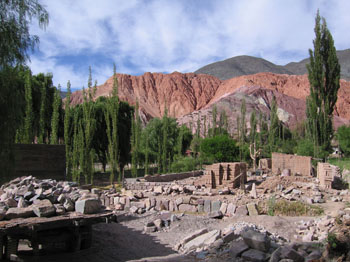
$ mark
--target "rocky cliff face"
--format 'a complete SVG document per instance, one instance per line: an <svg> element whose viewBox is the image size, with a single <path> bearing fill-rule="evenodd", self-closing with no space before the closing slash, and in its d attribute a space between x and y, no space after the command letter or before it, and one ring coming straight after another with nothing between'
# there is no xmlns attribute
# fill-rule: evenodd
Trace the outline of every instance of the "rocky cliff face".
<svg viewBox="0 0 350 262"><path fill-rule="evenodd" d="M206 75L197 75L193 73L182 74L182 73L175 72L170 74L154 73L146 73L140 76L134 76L122 74L117 74L119 86L119 95L120 99L128 102L134 105L138 99L140 107L140 114L147 120L154 117L160 117L163 115L165 106L168 110L168 115L177 118L206 106L215 94L222 81L214 77ZM96 97L103 96L107 96L111 93L113 84L113 76L102 85L97 88ZM73 104L82 103L82 91L73 92L72 98Z"/></svg>
<svg viewBox="0 0 350 262"><path fill-rule="evenodd" d="M212 106L216 103L219 110L223 107L229 117L231 125L235 126L243 97L247 103L247 116L253 109L265 113L268 117L272 96L276 97L281 120L291 127L305 118L305 101L309 93L309 85L307 75L294 75L263 73L242 76L222 81L212 76L200 74L188 73L184 74L175 72L170 74L154 73L146 73L140 76L134 76L122 74L117 74L119 86L119 95L121 99L134 105L138 99L140 107L140 114L144 121L154 117L161 117L166 106L169 116L178 118L182 124L196 119L196 115L206 115L210 118ZM341 79L341 87L338 94L338 100L334 114L336 126L349 123L350 117L350 83ZM97 87L96 98L100 96L107 96L111 93L113 84L113 76L102 85ZM82 91L73 92L72 99L73 104L82 103Z"/></svg>

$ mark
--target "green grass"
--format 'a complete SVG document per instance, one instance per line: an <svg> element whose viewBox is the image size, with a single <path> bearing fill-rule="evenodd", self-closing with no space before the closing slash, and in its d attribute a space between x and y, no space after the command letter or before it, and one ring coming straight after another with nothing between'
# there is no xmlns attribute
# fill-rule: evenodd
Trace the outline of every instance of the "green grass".
<svg viewBox="0 0 350 262"><path fill-rule="evenodd" d="M261 207L261 205L259 210L263 213L266 213L271 216L277 215L288 216L317 216L321 215L325 212L324 211L321 207L314 205L307 204L299 201L276 200L273 196L265 203L265 207ZM265 212L263 210L264 208Z"/></svg>
<svg viewBox="0 0 350 262"><path fill-rule="evenodd" d="M350 170L350 158L340 158L342 159L332 158L334 159L329 159L328 161L330 164L338 166L341 170L342 172L345 169Z"/></svg>

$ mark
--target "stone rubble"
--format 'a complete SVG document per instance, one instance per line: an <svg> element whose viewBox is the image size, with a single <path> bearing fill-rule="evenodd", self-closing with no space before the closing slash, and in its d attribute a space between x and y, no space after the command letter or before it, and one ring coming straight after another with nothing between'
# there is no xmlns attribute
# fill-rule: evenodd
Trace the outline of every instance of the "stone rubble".
<svg viewBox="0 0 350 262"><path fill-rule="evenodd" d="M34 217L50 217L56 215L62 215L68 212L79 212L85 214L97 213L101 211L101 202L99 198L100 191L83 189L79 188L77 183L64 181L57 182L56 180L48 179L40 180L28 175L27 177L19 177L1 186L0 191L0 220L7 219Z"/></svg>
<svg viewBox="0 0 350 262"><path fill-rule="evenodd" d="M322 255L317 246L309 243L291 243L285 239L275 234L272 234L261 227L251 224L243 222L233 224L221 231L216 229L209 231L205 228L197 231L186 237L179 243L174 248L181 253L196 257L196 259L206 260L211 258L224 259L224 261L256 261L260 262L267 261L273 262L286 261L310 261L320 259Z"/></svg>

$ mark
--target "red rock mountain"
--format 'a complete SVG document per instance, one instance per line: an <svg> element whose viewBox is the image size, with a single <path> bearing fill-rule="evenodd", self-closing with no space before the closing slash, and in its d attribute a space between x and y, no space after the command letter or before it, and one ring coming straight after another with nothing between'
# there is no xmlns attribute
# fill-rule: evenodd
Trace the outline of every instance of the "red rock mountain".
<svg viewBox="0 0 350 262"><path fill-rule="evenodd" d="M186 73L184 74L176 72L170 74L154 73L146 73L140 76L134 76L123 74L117 74L119 86L119 95L121 99L134 105L138 99L140 107L140 114L145 122L153 117L161 117L166 106L170 116L178 118L202 109L209 108L222 99L236 93L244 93L247 97L252 96L256 97L257 101L261 101L264 97L273 95L278 98L278 106L289 114L291 122L290 126L294 125L295 121L299 121L305 117L305 100L309 93L309 85L307 75L293 75L266 73L260 73L252 75L246 75L222 81L212 76L202 74ZM341 79L341 87L338 93L338 100L334 114L338 116L339 124L346 123L350 120L350 82ZM113 76L102 85L97 87L96 97L109 95L112 89L113 81ZM82 91L75 91L72 96L72 101L74 104L82 102ZM237 94L235 99L231 100L230 104L237 104L238 99ZM265 91L270 89L273 93Z"/></svg>

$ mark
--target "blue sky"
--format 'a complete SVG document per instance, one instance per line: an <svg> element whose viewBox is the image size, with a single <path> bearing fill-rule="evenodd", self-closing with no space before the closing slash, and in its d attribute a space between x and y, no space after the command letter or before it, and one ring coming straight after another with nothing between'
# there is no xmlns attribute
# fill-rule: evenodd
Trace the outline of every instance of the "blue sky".
<svg viewBox="0 0 350 262"><path fill-rule="evenodd" d="M145 72L192 72L207 64L239 55L248 55L261 57L277 64L283 65L289 62L298 61L308 56L308 49L312 47L314 20L317 8L326 19L329 28L334 37L336 48L340 50L350 48L349 40L350 24L350 1L346 0L153 0L58 0L39 0L49 12L50 18L49 26L44 32L33 22L30 33L40 36L40 47L31 56L30 66L34 74L41 72L53 72L55 86L61 84L63 90L70 79L73 88L77 89L87 85L88 67L92 67L93 78L101 85L112 75L114 62L117 67L117 72L135 75L139 75Z"/></svg>

